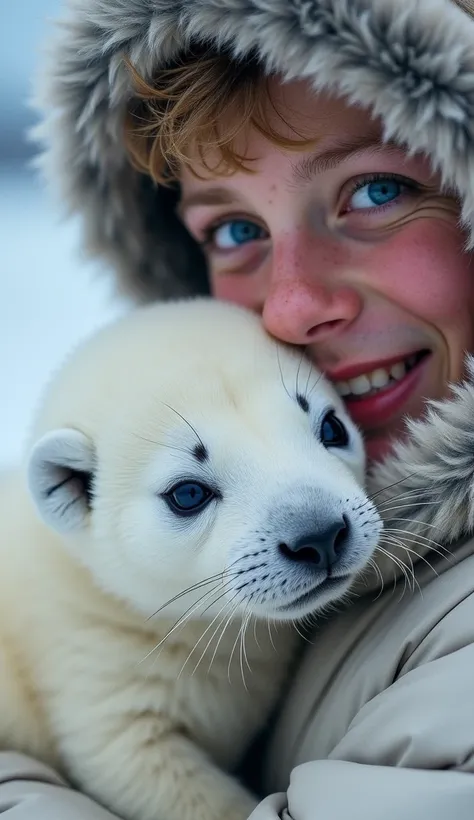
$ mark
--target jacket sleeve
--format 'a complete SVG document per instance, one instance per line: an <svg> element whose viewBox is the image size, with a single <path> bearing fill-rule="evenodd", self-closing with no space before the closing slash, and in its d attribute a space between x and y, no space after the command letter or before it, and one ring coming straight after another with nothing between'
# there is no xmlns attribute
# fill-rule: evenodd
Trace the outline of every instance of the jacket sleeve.
<svg viewBox="0 0 474 820"><path fill-rule="evenodd" d="M0 755L0 814L7 820L120 820L99 805L94 803L87 797L73 790L52 770L40 763L20 754L3 752Z"/></svg>
<svg viewBox="0 0 474 820"><path fill-rule="evenodd" d="M474 814L474 644L467 642L472 626L470 620L457 632L456 649L452 640L444 648L446 654L439 654L439 642L432 636L428 636L426 645L420 649L421 664L403 671L389 687L363 706L328 759L309 762L298 766L292 772L287 793L272 795L262 802L251 815L251 820L327 820L401 820L445 820L449 817L458 820L472 820ZM472 604L467 614L472 616Z"/></svg>

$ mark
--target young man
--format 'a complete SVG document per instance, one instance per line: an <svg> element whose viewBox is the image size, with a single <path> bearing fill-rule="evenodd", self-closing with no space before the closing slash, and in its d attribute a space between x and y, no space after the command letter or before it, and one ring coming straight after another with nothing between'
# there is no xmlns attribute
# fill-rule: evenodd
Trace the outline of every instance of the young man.
<svg viewBox="0 0 474 820"><path fill-rule="evenodd" d="M422 415L426 399L447 396L450 382L462 379L465 351L474 352L474 281L470 248L474 213L474 4L467 0L199 0L124 3L120 0L86 0L71 11L71 25L61 33L44 93L45 106L53 108L45 131L51 159L69 201L84 212L88 246L114 263L119 281L143 299L207 291L259 311L268 330L279 338L304 347L337 385L366 437L370 458L379 460L403 431L403 417ZM255 820L365 819L472 818L474 803L474 542L465 540L454 548L450 563L440 558L433 573L417 571L424 596L368 595L320 626L284 701L264 753L261 792L269 795L254 813ZM5 754L0 802L17 817L107 818L107 814L34 763Z"/></svg>

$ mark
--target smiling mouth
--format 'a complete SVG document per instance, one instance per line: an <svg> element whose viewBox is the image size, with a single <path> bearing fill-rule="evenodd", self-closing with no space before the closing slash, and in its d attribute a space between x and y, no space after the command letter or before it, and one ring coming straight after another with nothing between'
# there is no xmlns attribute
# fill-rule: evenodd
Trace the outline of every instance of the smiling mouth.
<svg viewBox="0 0 474 820"><path fill-rule="evenodd" d="M354 402L374 396L391 389L399 383L429 355L430 351L425 349L401 359L387 367L381 367L347 380L334 382L335 388L344 401Z"/></svg>
<svg viewBox="0 0 474 820"><path fill-rule="evenodd" d="M322 583L287 603L281 605L276 608L280 611L287 611L299 607L306 606L313 601L316 602L317 598L323 593L330 592L336 592L347 586L347 582L350 576L346 575L335 578L328 578Z"/></svg>

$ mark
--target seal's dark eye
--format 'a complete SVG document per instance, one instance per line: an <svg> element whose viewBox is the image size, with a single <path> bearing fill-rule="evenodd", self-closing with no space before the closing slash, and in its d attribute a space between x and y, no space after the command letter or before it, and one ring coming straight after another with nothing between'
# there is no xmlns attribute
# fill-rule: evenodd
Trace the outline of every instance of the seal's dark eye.
<svg viewBox="0 0 474 820"><path fill-rule="evenodd" d="M344 425L336 415L332 409L324 417L321 426L320 437L323 444L327 447L344 447L348 445L349 441L349 437L346 429Z"/></svg>
<svg viewBox="0 0 474 820"><path fill-rule="evenodd" d="M200 512L214 496L213 491L205 485L195 482L182 482L177 484L164 494L165 499L172 511L179 515L191 515Z"/></svg>

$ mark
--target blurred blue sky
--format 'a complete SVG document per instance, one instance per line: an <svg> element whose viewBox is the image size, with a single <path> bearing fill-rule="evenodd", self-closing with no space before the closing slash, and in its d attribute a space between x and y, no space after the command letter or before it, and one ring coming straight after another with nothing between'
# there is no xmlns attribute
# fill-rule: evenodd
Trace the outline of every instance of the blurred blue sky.
<svg viewBox="0 0 474 820"><path fill-rule="evenodd" d="M64 215L27 164L33 148L25 138L25 131L36 119L27 104L31 94L31 80L37 68L45 38L51 27L51 20L60 10L62 0L0 0L0 468L16 463L21 455L24 438L44 384L72 346L98 326L123 311L123 305L112 299L110 284L98 265L87 262L80 255L80 229L77 220L64 221Z"/></svg>
<svg viewBox="0 0 474 820"><path fill-rule="evenodd" d="M34 115L27 109L27 99L30 95L31 81L35 71L44 39L51 25L50 20L58 14L62 4L56 0L1 0L0 5L0 108L0 155L3 160L23 157L28 149L23 135L25 129L32 121Z"/></svg>

